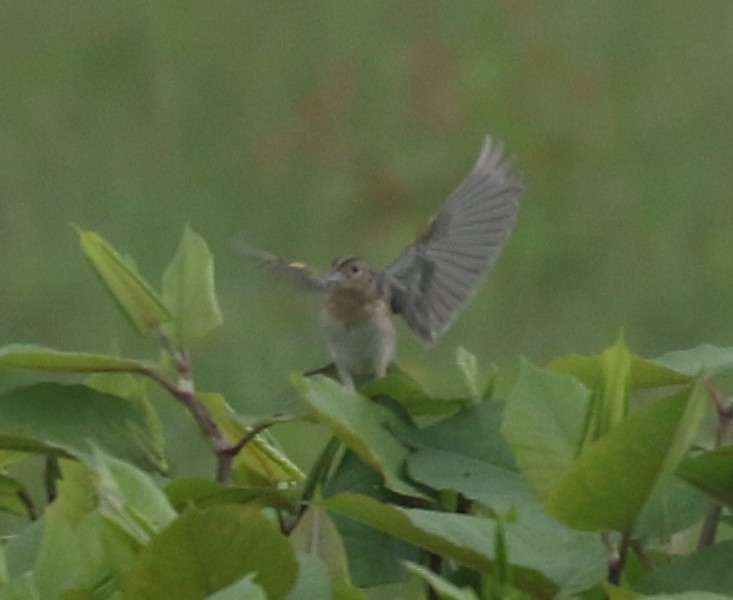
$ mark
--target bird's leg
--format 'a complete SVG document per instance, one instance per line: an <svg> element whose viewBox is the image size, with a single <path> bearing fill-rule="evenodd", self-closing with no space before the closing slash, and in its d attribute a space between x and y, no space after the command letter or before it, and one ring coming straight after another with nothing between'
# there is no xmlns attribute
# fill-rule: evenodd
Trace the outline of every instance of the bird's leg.
<svg viewBox="0 0 733 600"><path fill-rule="evenodd" d="M355 390L355 385L352 377L350 373L346 367L338 361L335 362L337 372L342 383L345 387L353 391Z"/></svg>

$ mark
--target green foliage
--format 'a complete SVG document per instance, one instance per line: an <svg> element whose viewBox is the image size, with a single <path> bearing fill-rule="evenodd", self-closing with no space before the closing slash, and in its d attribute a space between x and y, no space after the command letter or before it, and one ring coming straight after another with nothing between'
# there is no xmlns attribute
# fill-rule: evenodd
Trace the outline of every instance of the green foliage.
<svg viewBox="0 0 733 600"><path fill-rule="evenodd" d="M733 598L729 566L733 557L727 522L732 505L731 400L719 389L716 376L733 370L733 351L707 346L648 360L630 352L622 339L598 356L562 356L541 369L524 359L505 402L492 398L495 376L481 399L479 362L463 349L455 360L466 382L467 397L438 398L397 368L354 391L323 375L291 377L302 406L298 413L253 420L238 414L221 394L196 390L190 344L203 340L222 320L214 289L213 258L202 238L186 228L175 257L165 271L161 295L95 233L81 232L83 249L134 329L159 343L160 357L141 359L15 344L0 349L0 366L86 379L72 382L42 381L14 388L0 396L0 511L29 521L6 534L0 551L0 600L103 599L280 600L365 600L373 587L410 581L396 594L413 599L484 600L568 597L591 598ZM157 412L147 394L159 388L190 415L217 462L211 478L166 472L164 439ZM333 437L306 473L287 457L266 430L286 421L305 430L317 423ZM31 453L43 457L47 466L45 499L14 475L12 467Z"/></svg>

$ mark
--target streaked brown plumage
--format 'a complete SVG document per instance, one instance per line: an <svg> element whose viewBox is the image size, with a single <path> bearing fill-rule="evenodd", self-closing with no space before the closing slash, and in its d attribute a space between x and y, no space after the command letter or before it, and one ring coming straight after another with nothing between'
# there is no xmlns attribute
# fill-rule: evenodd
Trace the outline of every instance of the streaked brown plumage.
<svg viewBox="0 0 733 600"><path fill-rule="evenodd" d="M422 235L382 272L375 269L364 259L356 257L337 258L328 273L318 272L301 263L291 263L265 252L249 249L245 251L299 287L322 294L321 324L342 382L353 388L353 375L370 372L381 378L394 357L396 336L390 313L400 314L409 326L423 342L431 344L445 332L498 259L515 222L522 186L520 178L511 172L511 162L503 158L503 147L487 137L475 166L445 202L440 212Z"/></svg>

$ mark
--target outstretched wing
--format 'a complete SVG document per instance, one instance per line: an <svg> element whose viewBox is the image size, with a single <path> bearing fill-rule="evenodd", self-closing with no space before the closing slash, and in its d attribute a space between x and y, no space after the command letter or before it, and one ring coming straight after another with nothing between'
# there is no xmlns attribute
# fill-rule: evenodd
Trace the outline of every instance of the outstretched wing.
<svg viewBox="0 0 733 600"><path fill-rule="evenodd" d="M515 222L522 186L521 179L511 172L512 162L503 158L503 145L487 137L474 168L448 198L441 211L424 234L386 269L386 278L391 291L393 311L402 315L409 326L425 343L431 343L446 330L498 259Z"/></svg>
<svg viewBox="0 0 733 600"><path fill-rule="evenodd" d="M294 286L307 291L321 292L325 287L325 275L303 263L297 262L291 262L265 251L250 247L237 242L234 246L237 251L252 259L272 275Z"/></svg>

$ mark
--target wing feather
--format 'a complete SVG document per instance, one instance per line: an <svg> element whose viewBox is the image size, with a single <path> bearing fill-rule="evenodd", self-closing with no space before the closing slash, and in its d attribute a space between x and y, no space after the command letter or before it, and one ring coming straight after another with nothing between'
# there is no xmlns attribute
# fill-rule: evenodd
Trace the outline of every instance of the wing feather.
<svg viewBox="0 0 733 600"><path fill-rule="evenodd" d="M324 274L303 263L289 261L268 252L237 243L236 250L254 261L268 273L289 284L306 291L320 292L324 290L326 285Z"/></svg>
<svg viewBox="0 0 733 600"><path fill-rule="evenodd" d="M407 323L424 342L431 343L446 330L472 295L478 285L497 261L514 226L522 187L521 179L512 173L512 162L504 158L503 145L487 137L475 166L449 197L426 233L404 251L386 270L386 279L391 289L393 310L402 315Z"/></svg>

